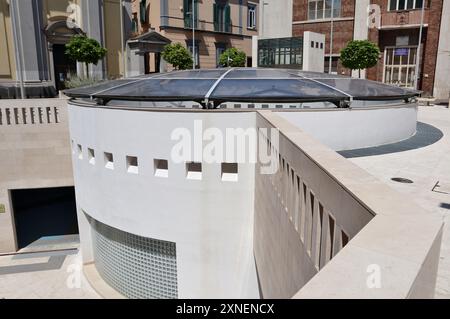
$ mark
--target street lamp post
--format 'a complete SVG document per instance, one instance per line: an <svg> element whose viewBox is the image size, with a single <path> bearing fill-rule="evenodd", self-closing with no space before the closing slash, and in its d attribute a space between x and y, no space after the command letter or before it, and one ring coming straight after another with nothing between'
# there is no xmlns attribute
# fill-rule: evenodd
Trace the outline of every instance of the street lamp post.
<svg viewBox="0 0 450 319"><path fill-rule="evenodd" d="M333 51L333 45L334 27L334 0L332 0L331 7L331 21L330 40L330 49L329 64L329 68L328 73L331 74L332 70Z"/></svg>
<svg viewBox="0 0 450 319"><path fill-rule="evenodd" d="M191 8L192 16L192 35L193 41L192 39L193 63L193 70L197 69L196 68L196 54L195 35L195 0L192 0L192 10Z"/></svg>
<svg viewBox="0 0 450 319"><path fill-rule="evenodd" d="M423 1L421 15L421 19L419 35L418 48L417 47L416 59L415 78L415 84L414 86L417 91L418 89L418 85L420 69L419 66L421 60L420 56L422 47L422 38L424 21L424 17L425 7L426 1Z"/></svg>
<svg viewBox="0 0 450 319"><path fill-rule="evenodd" d="M121 42L121 51L122 55L123 73L123 78L126 78L127 74L126 65L125 48L125 44L124 25L124 20L123 22L124 14L123 6L124 6L123 0L120 0L119 4L120 12L120 22Z"/></svg>

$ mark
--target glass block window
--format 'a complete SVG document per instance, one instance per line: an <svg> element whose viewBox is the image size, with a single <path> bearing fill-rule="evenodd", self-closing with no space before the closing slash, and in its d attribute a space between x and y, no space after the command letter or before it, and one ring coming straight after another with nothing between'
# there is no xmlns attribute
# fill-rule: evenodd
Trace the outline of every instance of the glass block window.
<svg viewBox="0 0 450 319"><path fill-rule="evenodd" d="M91 219L91 226L93 241L93 249L96 268L104 280L112 287L126 297L134 299L178 299L177 276L176 243L162 241L143 237L124 232Z"/></svg>

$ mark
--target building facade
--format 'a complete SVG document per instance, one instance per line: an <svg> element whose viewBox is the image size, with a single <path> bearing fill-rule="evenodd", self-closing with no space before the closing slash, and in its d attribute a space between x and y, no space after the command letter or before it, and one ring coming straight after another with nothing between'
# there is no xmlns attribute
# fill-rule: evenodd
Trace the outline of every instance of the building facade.
<svg viewBox="0 0 450 319"><path fill-rule="evenodd" d="M219 66L219 57L228 48L236 48L245 52L248 58L247 65L252 66L252 36L258 35L259 12L259 0L252 1L242 0L235 1L223 0L216 0L194 1L194 11L192 7L193 1L189 0L132 0L132 29L135 36L143 36L147 34L149 38L143 41L154 43L162 40L161 36L172 43L181 43L192 53L195 42L195 63L197 68L215 68ZM143 73L149 73L170 70L170 66L166 66L160 55L160 49L145 48L136 54L142 56L145 69ZM130 53L130 64L133 65L134 54ZM191 14L192 10L195 15L194 20ZM195 20L195 28L192 27Z"/></svg>
<svg viewBox="0 0 450 319"><path fill-rule="evenodd" d="M376 66L366 71L363 76L369 79L395 85L413 88L415 83L415 74L423 5L424 7L423 29L420 50L418 87L428 96L433 96L443 100L447 99L450 91L450 85L445 75L450 71L450 39L448 35L449 28L450 0L412 0L408 1L394 0L336 0L332 1L318 0L294 0L293 7L293 36L301 36L306 30L326 34L326 52L325 71L328 72L330 57L332 61L332 72L350 75L350 70L344 69L339 60L340 52L349 41L367 39L379 45L381 52L379 62ZM331 32L333 24L333 40L331 45ZM332 18L332 7L334 13Z"/></svg>
<svg viewBox="0 0 450 319"><path fill-rule="evenodd" d="M0 54L2 58L0 64L0 98L13 98L22 97L20 88L23 84L25 97L51 97L56 95L58 90L64 88L64 81L73 74L83 75L84 71L83 66L69 60L64 53L64 46L74 34L84 34L97 40L100 44L108 49L107 57L90 70L91 74L99 78L117 78L124 74L124 65L122 57L121 33L120 18L120 3L123 2L123 28L126 35L131 32L131 12L131 2L116 0L77 0L73 1L49 0L29 0L25 1L11 0L0 0Z"/></svg>

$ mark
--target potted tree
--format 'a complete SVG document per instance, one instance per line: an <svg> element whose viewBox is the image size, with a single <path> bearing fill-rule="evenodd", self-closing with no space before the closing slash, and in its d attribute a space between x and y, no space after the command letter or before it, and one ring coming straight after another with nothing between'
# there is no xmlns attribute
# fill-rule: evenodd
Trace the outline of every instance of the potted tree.
<svg viewBox="0 0 450 319"><path fill-rule="evenodd" d="M219 63L221 66L232 67L244 67L246 66L247 58L246 53L242 51L235 48L231 48L224 51L220 57Z"/></svg>
<svg viewBox="0 0 450 319"><path fill-rule="evenodd" d="M341 51L340 58L343 66L352 70L358 70L359 78L361 78L361 70L363 70L375 66L378 62L380 51L377 45L367 40L355 40L349 42L346 47Z"/></svg>
<svg viewBox="0 0 450 319"><path fill-rule="evenodd" d="M89 79L89 64L97 65L99 61L105 57L108 49L103 48L98 41L92 38L82 35L75 35L66 45L66 49L65 54L71 59L81 63L84 63L86 67L86 75Z"/></svg>
<svg viewBox="0 0 450 319"><path fill-rule="evenodd" d="M188 50L180 43L166 45L162 53L163 59L173 66L177 70L185 70L193 68L193 60L192 56Z"/></svg>

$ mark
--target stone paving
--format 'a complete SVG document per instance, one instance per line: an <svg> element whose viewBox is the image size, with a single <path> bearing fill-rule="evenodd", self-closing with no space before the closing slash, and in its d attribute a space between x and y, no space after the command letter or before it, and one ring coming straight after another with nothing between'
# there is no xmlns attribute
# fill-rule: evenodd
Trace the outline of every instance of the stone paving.
<svg viewBox="0 0 450 319"><path fill-rule="evenodd" d="M70 249L53 252L35 253L25 253L14 255L4 256L0 256L0 299L99 299L100 297L91 287L83 275L81 269L81 256L78 249Z"/></svg>
<svg viewBox="0 0 450 319"><path fill-rule="evenodd" d="M450 298L450 109L443 106L435 106L431 107L419 107L419 121L435 127L438 131L426 127L428 136L416 139L417 143L414 148L414 138L398 144L398 148L390 148L387 152L385 147L381 153L379 149L371 149L364 155L360 149L356 152L346 152L351 161L386 183L398 191L411 195L411 199L428 211L440 214L445 222L444 235L441 250L441 255L436 292L436 298ZM390 180L397 177L413 180L414 184L402 184ZM432 139L437 139L430 145L426 146L426 140L431 143ZM444 135L439 139L439 131Z"/></svg>

